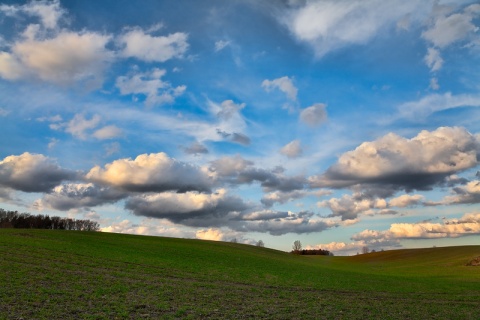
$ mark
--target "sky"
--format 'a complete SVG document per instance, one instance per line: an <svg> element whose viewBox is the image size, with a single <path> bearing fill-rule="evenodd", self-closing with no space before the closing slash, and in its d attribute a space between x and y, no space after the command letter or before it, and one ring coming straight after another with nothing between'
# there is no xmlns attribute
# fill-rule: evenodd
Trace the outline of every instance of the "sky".
<svg viewBox="0 0 480 320"><path fill-rule="evenodd" d="M480 244L480 3L464 0L343 0L293 1L216 0L142 1L106 0L0 1L0 207L9 210L99 221L101 231L224 241L254 244L261 239L267 247L289 252L295 240L300 240L304 248L323 248L337 255L357 254L365 247L374 250Z"/></svg>

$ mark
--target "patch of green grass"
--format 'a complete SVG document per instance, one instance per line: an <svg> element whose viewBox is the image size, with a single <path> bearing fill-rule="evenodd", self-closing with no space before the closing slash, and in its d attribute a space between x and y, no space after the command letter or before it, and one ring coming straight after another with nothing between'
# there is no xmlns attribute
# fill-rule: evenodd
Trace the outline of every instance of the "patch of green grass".
<svg viewBox="0 0 480 320"><path fill-rule="evenodd" d="M480 267L466 267L467 262L480 255L480 246L455 247L389 251L351 257L297 256L270 249L231 243L115 234L48 230L0 229L0 319L236 319L240 318L271 319L446 319L477 319L480 308Z"/></svg>

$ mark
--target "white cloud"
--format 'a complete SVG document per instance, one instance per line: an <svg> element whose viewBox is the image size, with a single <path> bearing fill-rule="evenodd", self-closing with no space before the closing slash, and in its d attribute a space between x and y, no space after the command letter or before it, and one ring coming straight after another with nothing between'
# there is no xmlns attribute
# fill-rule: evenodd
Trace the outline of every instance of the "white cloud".
<svg viewBox="0 0 480 320"><path fill-rule="evenodd" d="M341 242L329 242L331 243L312 245L308 245L307 244L306 249L318 249L327 250L335 254L336 255L346 255L353 254L361 252L361 249L366 246L366 242L353 242L349 243Z"/></svg>
<svg viewBox="0 0 480 320"><path fill-rule="evenodd" d="M272 90L273 89L277 89L285 93L290 100L295 101L297 100L297 96L298 90L293 83L292 79L287 76L271 80L265 79L262 83L262 87L268 92Z"/></svg>
<svg viewBox="0 0 480 320"><path fill-rule="evenodd" d="M266 207L270 207L277 203L283 204L293 200L300 199L309 196L313 196L320 197L331 194L331 191L323 190L317 191L297 190L286 192L281 191L277 191L271 192L266 194L262 197L261 202Z"/></svg>
<svg viewBox="0 0 480 320"><path fill-rule="evenodd" d="M471 34L476 32L480 29L471 22L480 12L478 3L468 7L461 13L454 13L450 15L440 15L434 18L432 24L429 29L422 33L423 38L430 42L439 48L444 48L455 42L460 41L466 38Z"/></svg>
<svg viewBox="0 0 480 320"><path fill-rule="evenodd" d="M326 105L322 103L318 103L313 105L302 110L300 114L300 120L302 121L309 126L313 127L318 126L325 122L327 119Z"/></svg>
<svg viewBox="0 0 480 320"><path fill-rule="evenodd" d="M428 95L417 101L413 101L402 104L397 108L400 116L411 120L422 120L435 112L462 107L480 107L480 95L463 94L457 95L453 95L449 92L442 94L434 94Z"/></svg>
<svg viewBox="0 0 480 320"><path fill-rule="evenodd" d="M343 187L361 184L374 184L407 190L420 189L428 189L435 185L444 181L450 175L477 166L480 153L480 141L465 129L460 127L441 127L434 131L421 131L417 136L410 139L406 139L395 134L391 133L373 142L364 142L354 150L344 153L334 165L329 168L325 174L310 178L311 185L321 187Z"/></svg>
<svg viewBox="0 0 480 320"><path fill-rule="evenodd" d="M245 108L246 104L244 103L236 103L231 100L226 100L219 104L209 101L209 110L218 120L214 127L216 132L217 139L212 140L227 140L244 145L250 145L250 139L244 132L247 126L244 118L241 113L241 110Z"/></svg>
<svg viewBox="0 0 480 320"><path fill-rule="evenodd" d="M113 125L109 125L99 129L95 131L92 135L96 138L100 140L104 140L111 139L118 137L122 135L122 130L119 128Z"/></svg>
<svg viewBox="0 0 480 320"><path fill-rule="evenodd" d="M416 14L410 18L426 14L430 8L430 2L418 0L409 1L397 0L388 2L381 0L359 1L344 1L326 0L324 1L305 1L304 5L294 7L279 17L292 33L295 38L312 46L318 59L331 51L350 45L366 43L388 27L395 24L411 12Z"/></svg>
<svg viewBox="0 0 480 320"><path fill-rule="evenodd" d="M11 54L7 52L0 52L0 76L7 80L17 80L26 77L28 72L27 71L22 64L16 57Z"/></svg>
<svg viewBox="0 0 480 320"><path fill-rule="evenodd" d="M186 86L180 86L174 87L168 82L162 80L161 78L166 74L166 70L162 69L154 68L151 72L139 73L129 76L121 76L116 79L116 85L122 95L139 94L146 96L146 100L145 103L150 106L166 104L174 102L175 98L183 94L186 90Z"/></svg>
<svg viewBox="0 0 480 320"><path fill-rule="evenodd" d="M211 166L211 170L217 175L222 176L233 176L238 174L254 164L252 161L247 160L243 158L239 155L233 156L226 156L218 159L212 162Z"/></svg>
<svg viewBox="0 0 480 320"><path fill-rule="evenodd" d="M49 126L52 130L62 130L81 140L85 140L88 138L93 137L99 140L103 140L112 139L118 137L122 134L122 130L113 125L105 126L99 129L95 129L101 124L101 117L97 114L93 115L90 119L86 118L84 114L76 114L69 122L59 122L63 119L59 116L38 118L37 121L44 122L42 121L47 121L51 122Z"/></svg>
<svg viewBox="0 0 480 320"><path fill-rule="evenodd" d="M121 199L126 197L126 194L110 188L97 186L92 183L70 183L57 186L50 192L44 195L43 198L36 201L34 206L39 209L48 208L64 211L77 208L90 207L101 205L107 203L114 203Z"/></svg>
<svg viewBox="0 0 480 320"><path fill-rule="evenodd" d="M440 55L440 51L434 48L428 48L427 53L424 58L426 65L430 68L432 72L440 70L443 65L444 61Z"/></svg>
<svg viewBox="0 0 480 320"><path fill-rule="evenodd" d="M100 115L93 115L90 120L86 119L83 114L76 114L73 119L69 121L66 125L65 131L82 140L86 139L88 135L87 132L97 127L101 120Z"/></svg>
<svg viewBox="0 0 480 320"><path fill-rule="evenodd" d="M215 193L209 194L194 192L177 193L173 192L166 192L154 194L149 194L140 196L135 200L142 200L145 204L155 208L155 215L161 217L164 215L174 214L178 215L187 214L197 211L207 211L217 207L219 202L225 198L227 193L225 189L219 189Z"/></svg>
<svg viewBox="0 0 480 320"><path fill-rule="evenodd" d="M220 105L220 111L218 111L216 115L220 118L225 120L229 120L240 112L240 110L244 109L246 105L245 103L237 104L235 103L231 100L224 100Z"/></svg>
<svg viewBox="0 0 480 320"><path fill-rule="evenodd" d="M316 217L313 213L306 211L296 213L292 212L287 212L263 211L259 213L253 212L246 216L248 218L249 216L255 218L255 220L245 220L236 226L239 231L244 231L268 233L277 236L289 233L301 234L319 232L333 227L338 226L338 222L332 220L328 220Z"/></svg>
<svg viewBox="0 0 480 320"><path fill-rule="evenodd" d="M52 149L58 144L59 140L54 138L51 138L49 143L48 144L48 149Z"/></svg>
<svg viewBox="0 0 480 320"><path fill-rule="evenodd" d="M469 182L464 186L455 187L452 191L453 195L447 196L439 202L430 202L426 204L430 205L440 205L463 204L473 204L480 203L480 181L475 180Z"/></svg>
<svg viewBox="0 0 480 320"><path fill-rule="evenodd" d="M341 198L334 198L316 203L320 207L328 207L332 212L332 218L337 216L341 217L342 221L347 220L353 220L357 219L358 215L361 214L374 213L369 211L372 209L385 209L387 206L386 200L377 198L373 199L362 198L359 194L349 195L344 194Z"/></svg>
<svg viewBox="0 0 480 320"><path fill-rule="evenodd" d="M185 191L192 190L205 191L210 189L212 183L206 173L198 167L178 161L169 157L164 153L138 155L134 160L128 159L119 159L107 164L103 168L96 166L89 171L85 178L93 181L113 186L124 190L145 192L154 191L160 192L172 190L177 191Z"/></svg>
<svg viewBox="0 0 480 320"><path fill-rule="evenodd" d="M286 145L284 146L280 149L280 153L288 157L289 158L295 158L299 157L302 153L302 149L301 144L299 140L293 140Z"/></svg>
<svg viewBox="0 0 480 320"><path fill-rule="evenodd" d="M455 219L445 220L441 223L422 222L416 223L398 223L392 224L388 230L384 231L365 230L351 237L354 240L388 240L392 239L396 240L403 239L421 239L444 238L455 238L463 236L474 235L480 234L480 213L467 213L459 219Z"/></svg>
<svg viewBox="0 0 480 320"><path fill-rule="evenodd" d="M430 83L429 87L433 90L438 90L440 87L438 83L438 79L435 77L434 77L430 79Z"/></svg>
<svg viewBox="0 0 480 320"><path fill-rule="evenodd" d="M240 217L243 212L251 207L238 197L229 195L225 189L220 189L213 193L201 193L194 191L190 191L182 193L172 192L151 193L130 197L126 202L125 208L132 211L136 216L144 216L154 218L164 218L175 223L180 223L184 225L198 227L208 227L229 225L233 220L233 224L238 223Z"/></svg>
<svg viewBox="0 0 480 320"><path fill-rule="evenodd" d="M128 220L124 220L119 222L115 222L108 226L100 229L103 232L122 233L129 234L148 235L161 236L183 238L195 238L195 232L187 230L184 230L166 220L148 219L144 219L138 225Z"/></svg>
<svg viewBox="0 0 480 320"><path fill-rule="evenodd" d="M15 16L21 13L28 14L26 15L39 17L42 24L45 28L52 29L56 29L59 20L65 12L60 6L60 0L54 0L52 1L32 1L26 4L21 6L11 5L0 5L0 11L9 16Z"/></svg>
<svg viewBox="0 0 480 320"><path fill-rule="evenodd" d="M228 46L230 45L230 41L222 40L220 40L215 42L215 52L218 52L222 50Z"/></svg>
<svg viewBox="0 0 480 320"><path fill-rule="evenodd" d="M152 30L143 31L141 28L137 27L136 28L128 29L125 33L118 37L118 42L124 47L120 54L124 57L132 57L149 62L164 62L173 58L182 58L189 46L187 41L188 35L180 32L174 33L167 36L152 36L147 32Z"/></svg>
<svg viewBox="0 0 480 320"><path fill-rule="evenodd" d="M225 237L224 233L219 229L215 228L211 228L207 229L202 229L197 231L196 234L196 238L198 239L205 240L222 241L226 238Z"/></svg>
<svg viewBox="0 0 480 320"><path fill-rule="evenodd" d="M295 190L303 190L306 183L305 177L301 175L288 177L279 172L277 168L270 170L253 167L253 162L243 159L241 156L237 155L233 157L223 157L214 161L212 161L209 169L211 173L217 180L219 182L234 184L250 184L258 181L266 192L275 191L280 191L287 192Z"/></svg>
<svg viewBox="0 0 480 320"><path fill-rule="evenodd" d="M10 52L0 52L0 76L8 80L28 80L32 77L59 85L69 85L82 80L87 86L92 88L100 86L103 81L103 72L106 67L113 59L113 53L105 47L110 40L110 36L89 32L76 33L67 31L62 31L52 38L44 39L28 38L14 43Z"/></svg>
<svg viewBox="0 0 480 320"><path fill-rule="evenodd" d="M389 203L388 203L390 207L404 207L413 206L418 204L425 198L421 195L411 195L405 194L398 197L389 200Z"/></svg>

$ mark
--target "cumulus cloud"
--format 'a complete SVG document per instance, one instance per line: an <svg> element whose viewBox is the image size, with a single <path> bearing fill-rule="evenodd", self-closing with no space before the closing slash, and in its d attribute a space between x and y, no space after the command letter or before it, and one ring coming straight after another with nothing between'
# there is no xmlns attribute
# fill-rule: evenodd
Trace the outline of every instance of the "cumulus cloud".
<svg viewBox="0 0 480 320"><path fill-rule="evenodd" d="M118 36L83 30L79 32L71 31L65 28L60 28L58 24L65 12L60 5L60 1L33 1L21 6L17 5L0 5L0 13L20 19L25 15L39 18L41 24L28 24L24 30L11 44L5 46L7 50L0 51L0 77L9 80L40 80L63 86L81 83L85 89L95 89L102 86L105 69L115 60L119 58L134 58L149 62L163 62L175 58L182 58L188 49L187 34L179 32L164 36L158 36L152 35L160 29L162 25L156 25L146 30L136 27L126 29ZM155 96L157 102L170 102L172 98L179 95L185 90L184 86L169 88L160 87L164 92L160 95L149 96L150 100ZM114 40L117 45L113 50L110 45ZM145 82L142 86L153 85ZM134 83L128 83L123 86L134 85ZM136 79L128 79L132 82ZM157 78L152 80L161 80Z"/></svg>
<svg viewBox="0 0 480 320"><path fill-rule="evenodd" d="M256 211L248 213L242 216L242 219L248 221L256 221L267 220L278 219L287 218L290 216L289 212L281 211L265 210L261 210L263 211Z"/></svg>
<svg viewBox="0 0 480 320"><path fill-rule="evenodd" d="M269 233L273 235L280 235L288 233L305 233L318 232L336 226L336 222L317 217L314 213L305 211L296 213L270 210L257 210L255 205L244 201L238 197L230 195L225 189L220 189L213 193L202 193L191 191L183 193L168 192L144 194L131 197L127 199L125 207L136 215L159 219L166 219L173 223L190 227L211 228L216 229L224 227L237 232L254 232Z"/></svg>
<svg viewBox="0 0 480 320"><path fill-rule="evenodd" d="M181 238L195 238L195 232L193 231L185 230L173 224L166 220L148 219L143 219L140 223L136 224L128 220L124 220L117 222L111 223L109 226L99 229L103 232L122 233L129 234L148 235L161 236Z"/></svg>
<svg viewBox="0 0 480 320"><path fill-rule="evenodd" d="M0 185L16 190L27 192L47 192L65 180L75 179L77 174L71 171L62 168L52 160L40 154L31 154L26 152L18 156L11 155L0 161Z"/></svg>
<svg viewBox="0 0 480 320"><path fill-rule="evenodd" d="M108 187L98 186L91 183L71 183L57 186L43 197L35 202L35 206L40 209L47 208L65 211L72 209L92 207L108 203L113 203L127 196L127 194Z"/></svg>
<svg viewBox="0 0 480 320"><path fill-rule="evenodd" d="M284 146L280 149L280 153L288 157L289 158L295 158L299 157L302 153L303 152L300 141L298 140L293 140Z"/></svg>
<svg viewBox="0 0 480 320"><path fill-rule="evenodd" d="M187 87L183 85L174 87L168 82L162 80L161 78L166 74L166 70L155 68L151 72L139 73L129 76L121 76L116 79L116 85L122 95L144 95L146 98L145 103L150 106L166 104L174 102L175 98L183 94Z"/></svg>
<svg viewBox="0 0 480 320"><path fill-rule="evenodd" d="M263 169L252 168L251 170L247 170L243 172L239 175L237 180L241 183L250 183L254 181L258 181L266 192L275 191L275 190L282 191L286 192L296 190L300 190L304 188L307 182L304 176L300 175L296 176L290 176L290 177L271 171Z"/></svg>
<svg viewBox="0 0 480 320"><path fill-rule="evenodd" d="M218 159L211 162L210 170L216 174L221 177L231 177L236 176L249 167L254 165L254 162L245 159L238 154L234 156L226 156Z"/></svg>
<svg viewBox="0 0 480 320"><path fill-rule="evenodd" d="M385 231L365 230L352 236L352 240L363 240L367 241L372 240L388 240L411 239L421 239L444 238L454 238L471 235L476 235L480 234L480 213L467 213L459 219L446 219L441 223L424 222L414 223L399 223L391 224L390 228Z"/></svg>
<svg viewBox="0 0 480 320"><path fill-rule="evenodd" d="M0 52L0 76L8 80L23 80L38 79L60 85L70 85L81 80L89 87L99 87L103 80L103 72L113 59L113 53L105 47L111 39L111 36L85 31L78 33L62 31L50 38L41 38L34 32L31 37L20 40L12 45L9 52Z"/></svg>
<svg viewBox="0 0 480 320"><path fill-rule="evenodd" d="M211 228L207 229L203 229L196 231L196 235L195 235L197 239L206 240L218 241L222 241L225 240L225 236L223 232L219 229L214 228Z"/></svg>
<svg viewBox="0 0 480 320"><path fill-rule="evenodd" d="M123 48L120 54L124 57L131 57L148 62L163 62L175 58L182 58L189 47L187 40L189 36L185 33L179 32L171 34L167 36L156 36L150 35L151 31L156 31L156 29L145 31L138 27L127 29L123 34L118 37L117 41Z"/></svg>
<svg viewBox="0 0 480 320"><path fill-rule="evenodd" d="M239 231L244 231L268 233L275 236L283 235L288 233L299 234L305 234L323 231L339 225L334 221L316 218L313 213L305 211L297 213L289 212L287 216L283 218L277 218L265 220L244 221L240 224L240 228L237 227Z"/></svg>
<svg viewBox="0 0 480 320"><path fill-rule="evenodd" d="M373 142L364 142L354 150L344 153L324 174L310 178L311 187L331 187L338 188L359 185L375 185L396 190L429 190L435 185L446 181L447 177L453 174L477 166L480 152L480 143L477 137L460 127L441 127L434 131L422 131L415 137L407 139L391 133Z"/></svg>
<svg viewBox="0 0 480 320"><path fill-rule="evenodd" d="M386 200L377 198L373 199L365 198L359 194L352 195L344 195L340 198L332 198L328 200L322 201L317 204L320 207L328 207L332 212L331 217L341 217L342 221L349 220L356 220L359 214L363 214L370 213L370 209L385 209L387 206ZM382 214L389 213L395 213L393 212L384 212ZM381 214L383 212L378 212Z"/></svg>
<svg viewBox="0 0 480 320"><path fill-rule="evenodd" d="M225 189L220 189L214 193L208 194L190 191L183 193L166 192L154 194L148 194L136 196L129 198L126 203L126 208L132 211L135 215L156 218L163 218L173 222L193 226L209 227L213 220L218 219L219 224L227 215L232 214L236 216L251 207L238 197L228 195Z"/></svg>
<svg viewBox="0 0 480 320"><path fill-rule="evenodd" d="M277 190L282 191L287 191L300 190L304 188L307 182L304 176L299 176L285 177L282 173L275 170L269 170L253 167L254 163L244 159L241 156L237 155L233 157L223 157L211 162L210 166L210 170L220 182L221 181L232 184L249 184L255 182L259 182L263 189L268 192Z"/></svg>
<svg viewBox="0 0 480 320"><path fill-rule="evenodd" d="M277 191L271 192L266 194L262 197L261 202L265 207L272 207L276 203L284 204L290 201L303 198L309 196L314 196L319 197L331 194L331 191L323 190L318 191L298 190L284 192L282 191Z"/></svg>
<svg viewBox="0 0 480 320"><path fill-rule="evenodd" d="M126 191L141 192L152 192L177 191L182 192L195 190L198 191L209 191L212 183L208 176L201 168L172 159L164 153L138 155L134 160L130 159L119 159L105 165L104 168L96 166L89 171L86 178L92 181L112 186Z"/></svg>
<svg viewBox="0 0 480 320"><path fill-rule="evenodd" d="M295 101L297 100L297 96L298 90L293 83L292 79L287 76L271 80L265 79L262 83L262 87L268 92L274 89L277 89L281 91L286 94L286 95L290 100Z"/></svg>
<svg viewBox="0 0 480 320"><path fill-rule="evenodd" d="M385 249L392 249L401 247L401 246L398 240L373 240L369 241L359 240L360 241L348 242L350 243L342 242L332 242L324 244L311 245L307 245L305 249L320 249L327 250L334 253L336 255L352 255L356 254L361 253L363 248L366 247L370 250L375 250L377 251Z"/></svg>
<svg viewBox="0 0 480 320"><path fill-rule="evenodd" d="M389 200L388 206L393 207L401 207L401 208L420 204L423 200L425 198L421 195L411 195L405 194L398 197Z"/></svg>
<svg viewBox="0 0 480 320"><path fill-rule="evenodd" d="M242 243L246 244L253 245L257 243L255 240L244 237L243 233L236 232L229 229L210 228L206 229L201 229L196 231L195 236L196 239L216 241L231 241L234 239L236 243Z"/></svg>
<svg viewBox="0 0 480 320"><path fill-rule="evenodd" d="M279 20L285 24L295 38L310 45L314 50L317 57L319 58L330 52L349 45L365 44L388 27L395 24L409 14L424 15L430 8L430 2L417 0L411 1L404 1L398 0L386 2L381 0L347 2L331 0L323 1L306 1L301 5L292 7L278 16Z"/></svg>
<svg viewBox="0 0 480 320"><path fill-rule="evenodd" d="M313 127L318 126L325 122L327 118L326 105L321 103L318 103L313 105L302 110L300 114L300 120L309 126Z"/></svg>
<svg viewBox="0 0 480 320"><path fill-rule="evenodd" d="M463 204L473 204L480 203L480 181L476 180L468 182L465 186L453 187L452 191L453 194L445 197L439 202L428 202L427 205L440 205Z"/></svg>

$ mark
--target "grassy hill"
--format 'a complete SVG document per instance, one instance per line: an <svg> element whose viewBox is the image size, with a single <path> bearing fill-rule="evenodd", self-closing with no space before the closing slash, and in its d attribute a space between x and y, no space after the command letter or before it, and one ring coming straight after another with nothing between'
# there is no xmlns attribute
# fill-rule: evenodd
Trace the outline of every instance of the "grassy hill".
<svg viewBox="0 0 480 320"><path fill-rule="evenodd" d="M87 232L46 230L0 229L0 319L203 319L368 319L478 319L480 307L480 267L465 266L468 262L480 255L480 246L473 246L387 251L351 257L297 256L270 249L232 243Z"/></svg>

